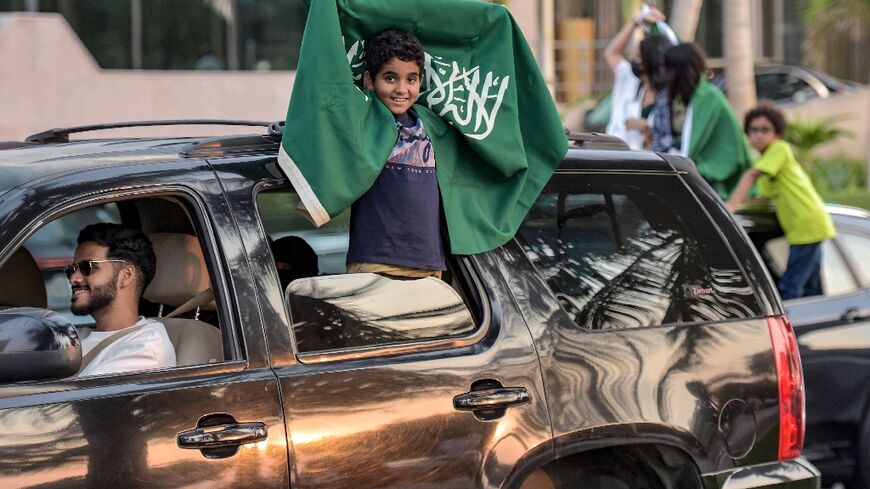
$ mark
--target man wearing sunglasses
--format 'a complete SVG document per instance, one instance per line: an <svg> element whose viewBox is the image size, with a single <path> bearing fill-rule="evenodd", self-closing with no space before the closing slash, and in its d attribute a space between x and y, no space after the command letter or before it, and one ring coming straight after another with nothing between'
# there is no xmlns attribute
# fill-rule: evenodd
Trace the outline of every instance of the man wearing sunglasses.
<svg viewBox="0 0 870 489"><path fill-rule="evenodd" d="M72 288L71 311L77 315L91 315L95 321L95 330L82 340L82 367L77 376L84 376L171 367L176 365L175 352L162 322L138 316L139 302L143 292L154 276L156 265L156 258L150 241L142 232L116 224L100 223L87 226L79 234L73 263L64 268Z"/></svg>

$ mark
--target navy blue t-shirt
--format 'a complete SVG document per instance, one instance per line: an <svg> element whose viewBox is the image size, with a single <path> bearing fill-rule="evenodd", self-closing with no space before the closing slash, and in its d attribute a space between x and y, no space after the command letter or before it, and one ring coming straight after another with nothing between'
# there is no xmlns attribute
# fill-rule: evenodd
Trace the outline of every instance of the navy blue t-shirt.
<svg viewBox="0 0 870 489"><path fill-rule="evenodd" d="M430 270L446 270L445 259L441 233L441 216L440 194L436 177L435 158L431 143L420 118L411 110L396 117L398 138L381 173L369 190L351 206L350 238L347 263L376 263L411 267Z"/></svg>

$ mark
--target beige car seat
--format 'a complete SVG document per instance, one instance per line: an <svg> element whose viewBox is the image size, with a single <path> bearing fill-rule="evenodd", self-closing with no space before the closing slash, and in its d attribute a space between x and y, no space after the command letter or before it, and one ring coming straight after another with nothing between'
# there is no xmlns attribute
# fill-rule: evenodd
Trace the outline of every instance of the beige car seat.
<svg viewBox="0 0 870 489"><path fill-rule="evenodd" d="M43 277L33 257L25 247L21 246L0 268L0 310L15 307L26 307L47 308L47 296Z"/></svg>
<svg viewBox="0 0 870 489"><path fill-rule="evenodd" d="M180 310L179 306L185 306L185 310L214 309L215 305L211 292L208 271L199 241L195 236L175 233L154 233L150 237L157 259L156 274L142 296L148 300L161 305L161 312L164 306L170 306ZM177 366L196 365L216 362L223 360L223 353L221 333L219 329L207 323L194 319L176 318L171 314L158 318L165 326L170 340L175 348Z"/></svg>

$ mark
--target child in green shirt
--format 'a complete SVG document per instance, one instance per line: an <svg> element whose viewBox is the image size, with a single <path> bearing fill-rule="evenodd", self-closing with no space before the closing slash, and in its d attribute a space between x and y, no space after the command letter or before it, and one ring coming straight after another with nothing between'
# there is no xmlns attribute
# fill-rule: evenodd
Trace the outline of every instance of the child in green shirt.
<svg viewBox="0 0 870 489"><path fill-rule="evenodd" d="M769 104L762 104L747 113L744 119L744 130L749 137L750 143L762 153L752 167L743 174L734 192L725 205L733 213L757 179L761 194L773 200L777 218L789 244L789 255L786 269L780 278L779 289L783 300L821 294L821 245L824 240L835 237L836 233L831 219L824 207L824 203L807 174L795 159L789 144L781 139L786 127L785 119L781 111Z"/></svg>

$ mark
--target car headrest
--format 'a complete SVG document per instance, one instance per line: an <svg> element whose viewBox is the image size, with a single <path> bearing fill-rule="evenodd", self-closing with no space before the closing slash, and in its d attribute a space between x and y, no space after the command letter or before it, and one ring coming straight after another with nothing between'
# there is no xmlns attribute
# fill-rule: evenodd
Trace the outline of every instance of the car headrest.
<svg viewBox="0 0 870 489"><path fill-rule="evenodd" d="M47 308L47 299L45 285L42 275L33 257L25 247L21 246L0 268L0 309L11 307L26 307Z"/></svg>
<svg viewBox="0 0 870 489"><path fill-rule="evenodd" d="M210 288L210 281L201 246L197 237L191 235L174 233L155 233L149 236L157 259L155 276L144 292L143 297L151 302L173 306L177 306L183 304L198 294ZM201 307L214 310L214 302Z"/></svg>

